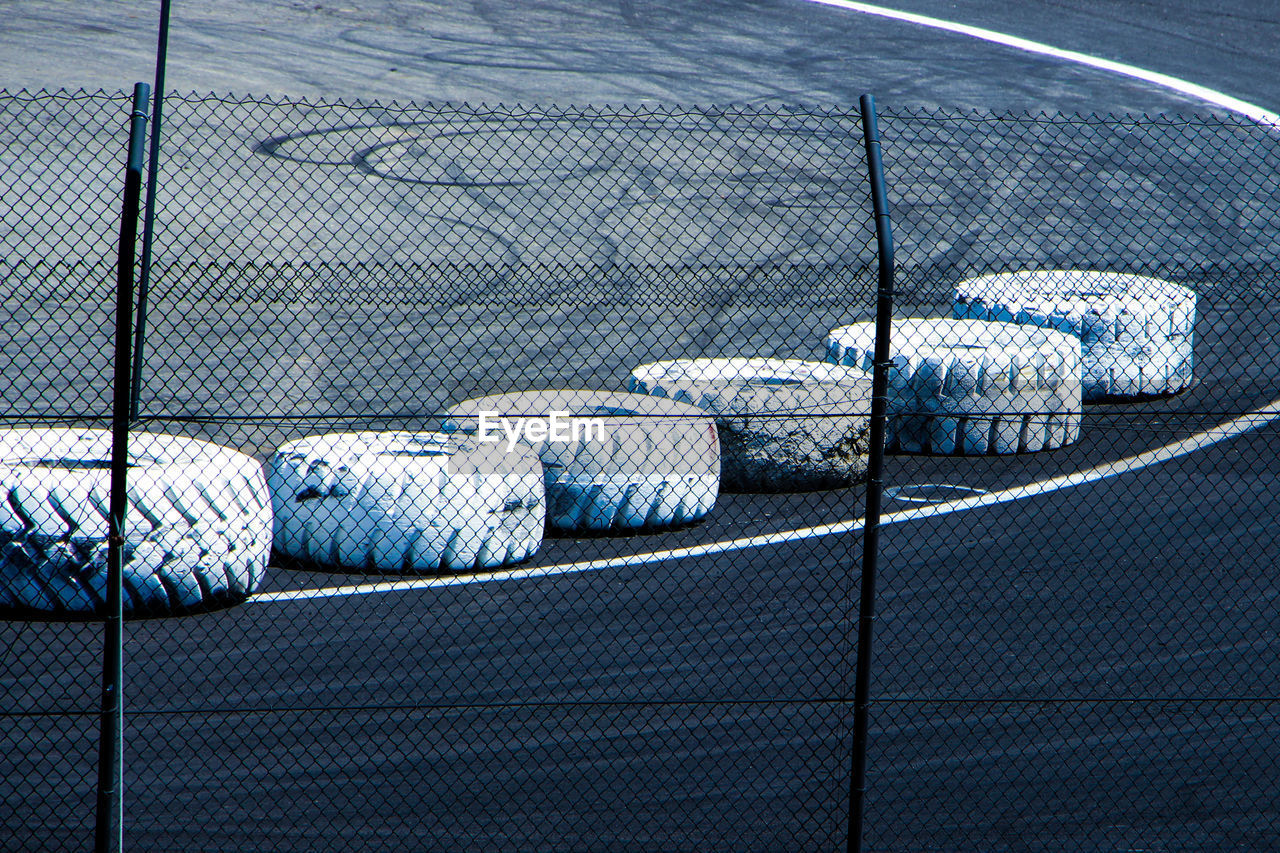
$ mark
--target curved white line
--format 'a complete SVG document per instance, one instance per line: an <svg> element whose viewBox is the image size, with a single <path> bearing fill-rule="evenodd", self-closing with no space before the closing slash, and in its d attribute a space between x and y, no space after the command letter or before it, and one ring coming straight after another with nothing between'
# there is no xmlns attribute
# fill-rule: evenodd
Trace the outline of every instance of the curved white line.
<svg viewBox="0 0 1280 853"><path fill-rule="evenodd" d="M260 594L247 602L274 602L436 588L494 581L545 577L563 574L643 565L786 543L862 530L862 519L685 548L653 552L605 560L570 563L473 575L428 578ZM1255 411L1184 440L1125 459L1108 462L1085 471L976 496L892 513L880 519L884 526L1010 502L1102 480L1185 456L1266 425L1280 418L1280 398ZM849 0L806 0L818 4L947 31L1149 82L1236 112L1262 124L1280 127L1280 115L1223 93L1175 77L982 28Z"/></svg>
<svg viewBox="0 0 1280 853"><path fill-rule="evenodd" d="M258 595L245 603L288 601L400 591L433 589L483 582L546 577L570 573L629 567L717 554L757 547L786 544L803 540L860 531L863 527L862 518L833 524L816 526L684 548L651 552L610 559L516 569L482 574L424 578L315 589L283 591ZM885 526L930 518L967 510L1006 503L1100 481L1182 457L1260 428L1280 418L1280 399L1259 409L1186 439L1128 458L1104 463L1088 470L962 499L900 511L882 517L880 525Z"/></svg>
<svg viewBox="0 0 1280 853"><path fill-rule="evenodd" d="M1131 65L1061 48L983 28L852 0L806 0L809 2L953 33L1069 62L1148 82L1233 111L1263 124L1280 126L1280 114L1265 109L1259 106L1183 79Z"/></svg>

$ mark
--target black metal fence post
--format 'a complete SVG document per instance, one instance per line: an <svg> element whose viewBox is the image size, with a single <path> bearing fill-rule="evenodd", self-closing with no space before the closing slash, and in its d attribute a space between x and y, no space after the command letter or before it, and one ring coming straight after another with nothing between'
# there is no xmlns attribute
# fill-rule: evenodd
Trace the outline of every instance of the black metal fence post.
<svg viewBox="0 0 1280 853"><path fill-rule="evenodd" d="M142 251L137 292L137 309L131 384L130 420L136 421L139 414L139 395L141 389L153 241L159 153L162 127L162 112L170 13L170 0L161 0L151 133L144 215Z"/></svg>
<svg viewBox="0 0 1280 853"><path fill-rule="evenodd" d="M123 809L122 735L123 731L122 670L123 621L122 570L127 477L127 447L130 416L131 343L135 252L147 116L148 84L135 83L120 230L116 319L116 343L113 397L113 434L110 482L107 596L106 606L95 844L96 853L122 849Z"/></svg>
<svg viewBox="0 0 1280 853"><path fill-rule="evenodd" d="M852 853L862 850L862 843L870 674L879 529L883 488L883 464L894 281L894 261L892 235L887 205L874 98L864 93L860 104L876 228L879 273L876 312L869 458L863 542L863 561L859 610L854 706L854 737L850 794L850 819L847 849Z"/></svg>

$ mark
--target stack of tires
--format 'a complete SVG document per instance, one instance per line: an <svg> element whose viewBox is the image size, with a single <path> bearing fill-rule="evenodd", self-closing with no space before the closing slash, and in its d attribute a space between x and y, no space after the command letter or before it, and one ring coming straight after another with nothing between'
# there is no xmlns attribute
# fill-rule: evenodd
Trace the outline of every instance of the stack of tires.
<svg viewBox="0 0 1280 853"><path fill-rule="evenodd" d="M1087 401L1119 401L1173 395L1194 384L1194 331L1198 299L1191 289L1152 277L1111 272L1080 270L1020 271L969 279L958 284L953 303L954 317L1007 322L1062 331L1078 339L1081 347L1083 399Z"/></svg>
<svg viewBox="0 0 1280 853"><path fill-rule="evenodd" d="M129 439L128 484L121 553L124 615L131 617L162 616L204 611L242 602L255 592L262 582L273 542L270 499L259 463L245 454L204 441L177 436L135 432ZM22 428L0 431L0 610L24 618L99 618L106 613L109 509L112 435L107 430Z"/></svg>
<svg viewBox="0 0 1280 853"><path fill-rule="evenodd" d="M285 557L345 571L408 574L482 571L511 566L537 554L546 529L561 533L660 530L700 520L713 508L719 490L720 464L719 440L713 420L697 407L640 395L586 390L548 390L486 396L458 403L445 414L440 432L350 433L308 437L280 447L269 460L267 476L274 512L276 550Z"/></svg>
<svg viewBox="0 0 1280 853"><path fill-rule="evenodd" d="M867 468L871 382L866 372L817 362L780 359L710 358L656 362L635 368L628 383L632 391L695 404L713 415L720 430L723 452L723 487L730 492L796 492L849 486L865 475Z"/></svg>
<svg viewBox="0 0 1280 853"><path fill-rule="evenodd" d="M719 491L721 472L720 443L715 424L703 410L683 403L635 394L585 390L547 390L494 395L470 400L449 409L444 426L478 436L484 417L483 441L511 443L513 436L523 436L536 450L543 467L550 527L561 532L660 530L702 519L713 507Z"/></svg>
<svg viewBox="0 0 1280 853"><path fill-rule="evenodd" d="M260 589L271 549L288 558L347 571L404 574L481 571L514 565L537 554L545 533L660 531L704 519L725 492L793 492L846 487L864 478L867 467L875 327L862 323L834 328L826 338L827 363L767 358L703 358L641 364L630 373L628 393L563 389L491 395L457 403L444 416L441 432L353 432L306 437L279 447L265 466L235 450L183 436L132 434L122 557L125 614L132 616L184 614L243 602ZM1149 277L1096 271L1054 270L1009 273L964 280L956 289L950 318L895 319L891 351L886 449L906 453L976 455L1025 453L1060 448L1078 439L1084 401L1120 401L1174 395L1192 386L1196 294L1187 288ZM24 618L92 618L106 612L111 435L102 429L0 429L0 612Z"/></svg>
<svg viewBox="0 0 1280 853"><path fill-rule="evenodd" d="M308 437L282 446L270 458L267 477L274 509L276 549L287 557L347 570L404 574L469 571L507 566L530 557L541 545L545 514L545 498L541 468L536 455L525 447L506 453L502 447L444 433L360 432Z"/></svg>
<svg viewBox="0 0 1280 853"><path fill-rule="evenodd" d="M1123 402L1177 394L1194 384L1193 335L1196 318L1196 294L1188 288L1146 276L1083 270L1053 270L1008 273L963 280L954 293L951 318L906 318L893 321L886 448L896 452L959 455L1007 454L1057 449L1078 439L1083 402ZM835 328L827 337L827 361L872 371L874 325L865 323Z"/></svg>
<svg viewBox="0 0 1280 853"><path fill-rule="evenodd" d="M1054 449L1077 440L1082 412L1079 343L1066 333L977 320L908 319L896 322L892 340L886 449L899 452L968 455L1005 454ZM830 362L870 369L875 343L875 324L865 323L836 328L826 339Z"/></svg>

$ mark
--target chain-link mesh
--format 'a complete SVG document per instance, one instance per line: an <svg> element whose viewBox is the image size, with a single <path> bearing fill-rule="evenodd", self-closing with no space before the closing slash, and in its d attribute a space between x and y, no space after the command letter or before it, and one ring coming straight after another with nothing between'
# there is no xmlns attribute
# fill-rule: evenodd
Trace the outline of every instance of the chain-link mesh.
<svg viewBox="0 0 1280 853"><path fill-rule="evenodd" d="M110 417L115 260L123 150L127 137L127 97L100 93L19 93L0 97L0 273L4 327L0 429L26 427L38 435L59 426L105 427ZM19 585L36 606L19 615L30 621L0 621L0 679L4 698L0 718L0 779L5 815L1 836L5 849L85 849L93 833L103 633L100 624L40 621L39 606L56 609L42 590L13 582L30 563L19 536L25 525L14 522L14 481L5 467L0 515L0 562L4 576L0 604L10 611ZM7 441L2 462L12 462Z"/></svg>
<svg viewBox="0 0 1280 853"><path fill-rule="evenodd" d="M165 116L125 535L125 844L152 850L495 849L830 850L848 833L855 647L877 262L858 113L786 107L584 109L307 103L170 95ZM880 119L898 257L867 785L868 849L1266 848L1280 833L1271 787L1277 734L1272 357L1277 158L1273 131L1233 120L889 112ZM123 95L3 94L5 348L3 560L5 849L82 849L93 829L105 483L113 358L115 246L128 101Z"/></svg>
<svg viewBox="0 0 1280 853"><path fill-rule="evenodd" d="M1277 770L1275 517L1275 353L1279 140L1274 130L1241 120L895 112L881 118L900 270L893 342L896 382L890 397L889 511L922 508L926 518L896 522L883 532L866 836L872 849L1268 849L1280 839L1280 815L1268 790ZM930 506L954 499L991 502L989 508L929 518ZM857 349L856 334L832 335Z"/></svg>

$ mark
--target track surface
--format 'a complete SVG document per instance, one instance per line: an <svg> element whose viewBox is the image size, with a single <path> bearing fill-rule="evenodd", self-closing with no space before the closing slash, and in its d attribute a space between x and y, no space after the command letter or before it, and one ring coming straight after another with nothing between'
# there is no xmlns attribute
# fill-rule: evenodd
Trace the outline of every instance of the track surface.
<svg viewBox="0 0 1280 853"><path fill-rule="evenodd" d="M842 844L851 680L848 614L856 602L858 535L851 534L703 557L526 579L322 599L270 601L179 622L137 624L128 628L127 841L135 849L395 849L407 838L434 838L439 849L830 849ZM896 524L883 532L867 837L881 849L1275 849L1280 812L1273 795L1280 727L1277 546L1280 488L1271 427L1135 473L1018 502ZM361 4L352 11L275 3L273 25L234 2L175 21L170 87L303 95L565 102L778 100L849 103L868 90L884 103L1154 114L1197 109L1186 97L953 36L796 2L741 4L467 4L397 13L393 4ZM1261 2L1210 15L1201 3L978 3L941 12L933 2L901 5L1189 78L1276 110L1276 16ZM1092 467L1189 434L1280 396L1271 371L1275 318L1255 301L1223 299L1208 304L1197 332L1206 379L1190 396L1131 409L1093 407L1081 443L1062 452L1004 460L890 460L890 486L945 482L988 491ZM34 88L150 78L151 21L117 3L85 9L17 2L0 37L0 79ZM727 495L709 523L671 535L552 542L537 562L546 565L676 548L858 517L858 496L852 492L772 498ZM8 686L25 688L16 711L93 706L92 629L4 624ZM3 846L22 850L41 821L51 846L77 844L85 831L65 822L93 805L78 791L65 807L29 817ZM22 800L21 779L70 773L50 748L0 757L6 804ZM55 719L32 722L32 744L91 735L92 726ZM294 590L341 585L353 578L280 570L276 585Z"/></svg>

